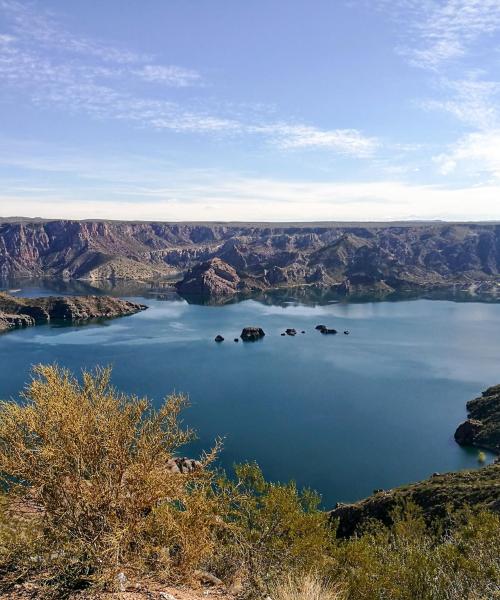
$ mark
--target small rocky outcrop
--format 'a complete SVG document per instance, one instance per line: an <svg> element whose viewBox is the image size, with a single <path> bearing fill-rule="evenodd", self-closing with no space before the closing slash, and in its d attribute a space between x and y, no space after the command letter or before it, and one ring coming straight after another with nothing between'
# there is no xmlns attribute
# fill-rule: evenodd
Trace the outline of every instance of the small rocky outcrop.
<svg viewBox="0 0 500 600"><path fill-rule="evenodd" d="M284 332L289 336L295 336L297 333L297 331L293 328L289 328Z"/></svg>
<svg viewBox="0 0 500 600"><path fill-rule="evenodd" d="M468 419L459 425L455 433L455 440L461 445L473 446L492 450L493 452L500 453L500 384L489 388L483 392L481 396L470 401L467 404Z"/></svg>
<svg viewBox="0 0 500 600"><path fill-rule="evenodd" d="M178 473L186 474L190 473L194 471L201 470L203 467L201 462L193 459L185 458L187 457L180 458L176 457L168 460L167 464L167 468L170 473L175 474L180 474Z"/></svg>
<svg viewBox="0 0 500 600"><path fill-rule="evenodd" d="M319 333L326 334L336 334L339 332L335 329L331 328L329 328L323 325L318 325L320 326L316 326L316 329L321 332Z"/></svg>
<svg viewBox="0 0 500 600"><path fill-rule="evenodd" d="M12 329L31 326L35 325L35 322L33 318L25 314L18 314L0 313L0 332Z"/></svg>
<svg viewBox="0 0 500 600"><path fill-rule="evenodd" d="M455 432L454 437L457 443L460 445L468 446L473 445L477 435L479 434L483 426L482 422L474 419L468 419L460 424Z"/></svg>
<svg viewBox="0 0 500 600"><path fill-rule="evenodd" d="M258 327L244 327L240 336L243 341L256 341L264 337L265 333L262 328Z"/></svg>
<svg viewBox="0 0 500 600"><path fill-rule="evenodd" d="M46 323L53 321L80 322L93 319L104 318L112 318L134 314L146 309L144 305L108 296L78 296L27 298L15 297L5 293L0 293L0 330Z"/></svg>
<svg viewBox="0 0 500 600"><path fill-rule="evenodd" d="M183 280L176 284L177 291L182 295L197 296L208 298L230 296L237 293L241 280L234 268L222 260L217 258L213 258L194 267L187 272Z"/></svg>
<svg viewBox="0 0 500 600"><path fill-rule="evenodd" d="M215 342L219 343L224 341L224 337L219 334L215 338Z"/></svg>

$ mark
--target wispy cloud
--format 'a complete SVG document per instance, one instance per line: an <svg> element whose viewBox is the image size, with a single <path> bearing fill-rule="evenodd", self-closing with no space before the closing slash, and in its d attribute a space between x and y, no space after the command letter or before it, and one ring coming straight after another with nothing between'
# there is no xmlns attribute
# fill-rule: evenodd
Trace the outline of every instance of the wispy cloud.
<svg viewBox="0 0 500 600"><path fill-rule="evenodd" d="M72 36L48 14L35 12L30 6L17 0L0 0L0 8L11 23L11 31L0 34L0 80L5 86L24 91L33 103L41 107L85 114L98 119L127 121L141 127L177 132L234 136L253 136L264 140L284 150L314 148L361 158L370 157L377 145L376 141L354 129L321 129L308 124L292 122L270 122L266 114L260 115L257 109L251 117L225 115L221 112L215 113L200 107L199 99L190 104L188 99L180 103L161 94L150 94L150 86L167 86L171 88L182 88L205 85L202 76L194 69L174 65L160 64L155 57L115 47L82 37ZM144 87L138 91L136 83Z"/></svg>
<svg viewBox="0 0 500 600"><path fill-rule="evenodd" d="M283 149L305 149L309 148L324 149L330 149L342 154L363 157L371 156L379 145L378 140L363 135L360 131L353 129L322 130L314 127L298 124L277 123L253 128L256 132L265 134L270 136L270 141Z"/></svg>
<svg viewBox="0 0 500 600"><path fill-rule="evenodd" d="M459 171L463 175L500 179L500 129L484 132L478 132L467 135L459 140L446 152L436 157L435 160L444 175L448 175ZM500 205L500 195L499 197L499 207Z"/></svg>
<svg viewBox="0 0 500 600"><path fill-rule="evenodd" d="M381 6L401 22L405 21L406 41L401 50L415 66L436 70L445 64L463 57L474 49L476 43L500 30L500 3L496 0L377 0L377 6ZM408 46L408 39L412 41Z"/></svg>
<svg viewBox="0 0 500 600"><path fill-rule="evenodd" d="M134 72L137 76L147 81L154 82L164 83L178 87L186 87L198 83L201 79L200 74L193 70L190 70L174 66L166 66L160 65L148 64L139 69Z"/></svg>
<svg viewBox="0 0 500 600"><path fill-rule="evenodd" d="M500 47L498 36L500 29L500 0L376 0L377 6L381 7L396 19L404 34L404 41L398 50L412 65L429 71L435 92L434 97L416 102L425 110L436 110L447 113L459 122L465 130L455 142L433 159L442 175L476 176L480 182L486 177L498 177L500 172L500 81L498 77L498 59ZM471 64L479 64L480 68L472 68Z"/></svg>
<svg viewBox="0 0 500 600"><path fill-rule="evenodd" d="M440 110L448 113L463 123L484 130L497 127L500 119L500 82L481 79L473 72L469 77L458 80L451 81L444 79L441 86L446 94L444 98L426 100L419 103L423 108L431 110Z"/></svg>
<svg viewBox="0 0 500 600"><path fill-rule="evenodd" d="M2 176L3 187L0 196L0 216L19 214L57 218L117 218L147 220L264 220L274 221L293 220L330 220L447 219L457 220L500 219L500 182L496 181L478 186L473 184L458 186L426 185L406 183L389 178L359 182L351 180L337 181L265 177L217 169L179 169L177 165L167 163L160 155L122 154L100 157L82 155L79 149L54 147L41 153L39 144L12 140L0 140L0 170L4 165L7 176ZM76 177L80 183L77 187L72 184ZM491 148L495 147L495 140L491 140Z"/></svg>

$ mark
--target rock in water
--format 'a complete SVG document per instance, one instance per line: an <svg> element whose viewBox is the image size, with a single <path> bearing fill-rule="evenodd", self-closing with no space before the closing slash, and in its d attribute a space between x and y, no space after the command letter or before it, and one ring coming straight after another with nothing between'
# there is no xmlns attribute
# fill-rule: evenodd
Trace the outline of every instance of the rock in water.
<svg viewBox="0 0 500 600"><path fill-rule="evenodd" d="M295 336L297 332L296 331L296 330L292 328L287 328L285 332L288 336Z"/></svg>
<svg viewBox="0 0 500 600"><path fill-rule="evenodd" d="M256 341L264 337L265 333L262 328L256 327L244 327L240 336L243 341Z"/></svg>
<svg viewBox="0 0 500 600"><path fill-rule="evenodd" d="M317 327L316 325L316 329L320 331L320 333L325 334L336 334L338 333L336 329L325 327L327 326L322 325L318 325Z"/></svg>
<svg viewBox="0 0 500 600"><path fill-rule="evenodd" d="M215 342L219 343L224 341L224 339L221 335L217 335L215 338Z"/></svg>

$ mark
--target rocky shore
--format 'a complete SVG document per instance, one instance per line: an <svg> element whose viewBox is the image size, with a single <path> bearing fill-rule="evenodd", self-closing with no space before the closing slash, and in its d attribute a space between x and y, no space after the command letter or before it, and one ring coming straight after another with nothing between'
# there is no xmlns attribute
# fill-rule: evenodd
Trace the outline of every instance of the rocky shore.
<svg viewBox="0 0 500 600"><path fill-rule="evenodd" d="M330 513L331 522L337 527L337 536L348 537L352 535L371 519L377 519L388 525L392 524L392 513L398 507L410 502L420 507L427 521L432 521L435 517L446 518L451 509L460 509L466 507L481 508L500 513L500 463L497 457L496 463L474 470L440 474L436 473L427 480L388 490L376 490L373 495L358 502L348 504L340 503ZM470 418L459 426L455 434L456 443L489 449L500 454L500 384L486 390L480 397L468 402L467 407Z"/></svg>
<svg viewBox="0 0 500 600"><path fill-rule="evenodd" d="M147 308L141 304L107 296L54 296L35 298L23 298L0 292L0 332L20 327L24 327L47 323L51 321L80 322L102 318L112 318L134 314Z"/></svg>

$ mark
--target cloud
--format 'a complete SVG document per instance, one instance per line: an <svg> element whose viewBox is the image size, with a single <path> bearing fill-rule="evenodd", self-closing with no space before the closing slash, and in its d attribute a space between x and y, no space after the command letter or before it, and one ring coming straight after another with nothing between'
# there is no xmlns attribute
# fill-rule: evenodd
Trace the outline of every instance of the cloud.
<svg viewBox="0 0 500 600"><path fill-rule="evenodd" d="M377 146L377 142L354 129L321 129L312 125L292 122L268 123L269 116L257 110L251 116L214 113L201 107L198 98L190 105L189 100L182 103L157 95L150 95L151 86L167 86L171 88L184 88L192 86L203 86L203 79L196 70L173 65L160 64L150 56L115 47L82 37L71 36L47 13L36 13L27 5L15 0L0 0L0 7L10 20L12 32L0 34L0 82L7 88L23 91L36 106L87 115L97 119L126 121L143 127L180 133L205 134L232 136L251 136L269 142L282 150L319 149L338 154L362 158L370 156ZM146 85L145 89L137 92L137 83Z"/></svg>
<svg viewBox="0 0 500 600"><path fill-rule="evenodd" d="M201 79L200 74L193 70L190 70L174 66L152 65L144 65L140 70L133 71L137 76L147 81L163 83L177 87L186 87L198 83Z"/></svg>
<svg viewBox="0 0 500 600"><path fill-rule="evenodd" d="M447 175L460 171L460 173L470 176L486 176L500 179L500 129L487 132L476 132L465 136L455 143L449 151L435 157L435 161L438 165L442 174ZM500 208L500 195L498 204Z"/></svg>
<svg viewBox="0 0 500 600"><path fill-rule="evenodd" d="M41 180L44 184L39 186L33 181L29 187L23 180L4 181L0 199L0 216L18 215L37 216L49 218L119 218L132 220L303 221L306 214L308 221L369 221L431 219L456 220L500 220L500 184L454 187L410 184L390 180L358 182L351 181L339 182L297 180L253 177L230 172L169 169L161 166L151 172L149 162L140 163L133 158L134 170L127 164L102 165L101 170L105 179L100 179L101 172L92 172L92 165L82 165L88 178L77 187L67 184L65 177L59 185L56 178L50 177L52 188L42 175ZM75 160L66 166L68 170L81 168Z"/></svg>
<svg viewBox="0 0 500 600"><path fill-rule="evenodd" d="M462 122L480 129L489 129L498 125L499 119L499 108L500 82L480 80L473 74L468 78L453 81L443 80L442 87L451 94L447 98L427 100L420 103L423 108L447 112Z"/></svg>
<svg viewBox="0 0 500 600"><path fill-rule="evenodd" d="M271 142L284 149L305 149L309 148L320 149L329 149L342 154L360 157L372 156L379 143L376 139L364 136L359 130L351 129L321 130L315 127L297 124L278 123L254 128L256 132L270 135Z"/></svg>
<svg viewBox="0 0 500 600"><path fill-rule="evenodd" d="M500 3L495 0L378 0L378 5L391 12L400 22L404 19L407 24L407 30L413 40L413 45L409 48L406 43L402 51L410 60L413 65L432 70L437 70L445 64L463 57L473 49L476 43L497 32L500 28Z"/></svg>

